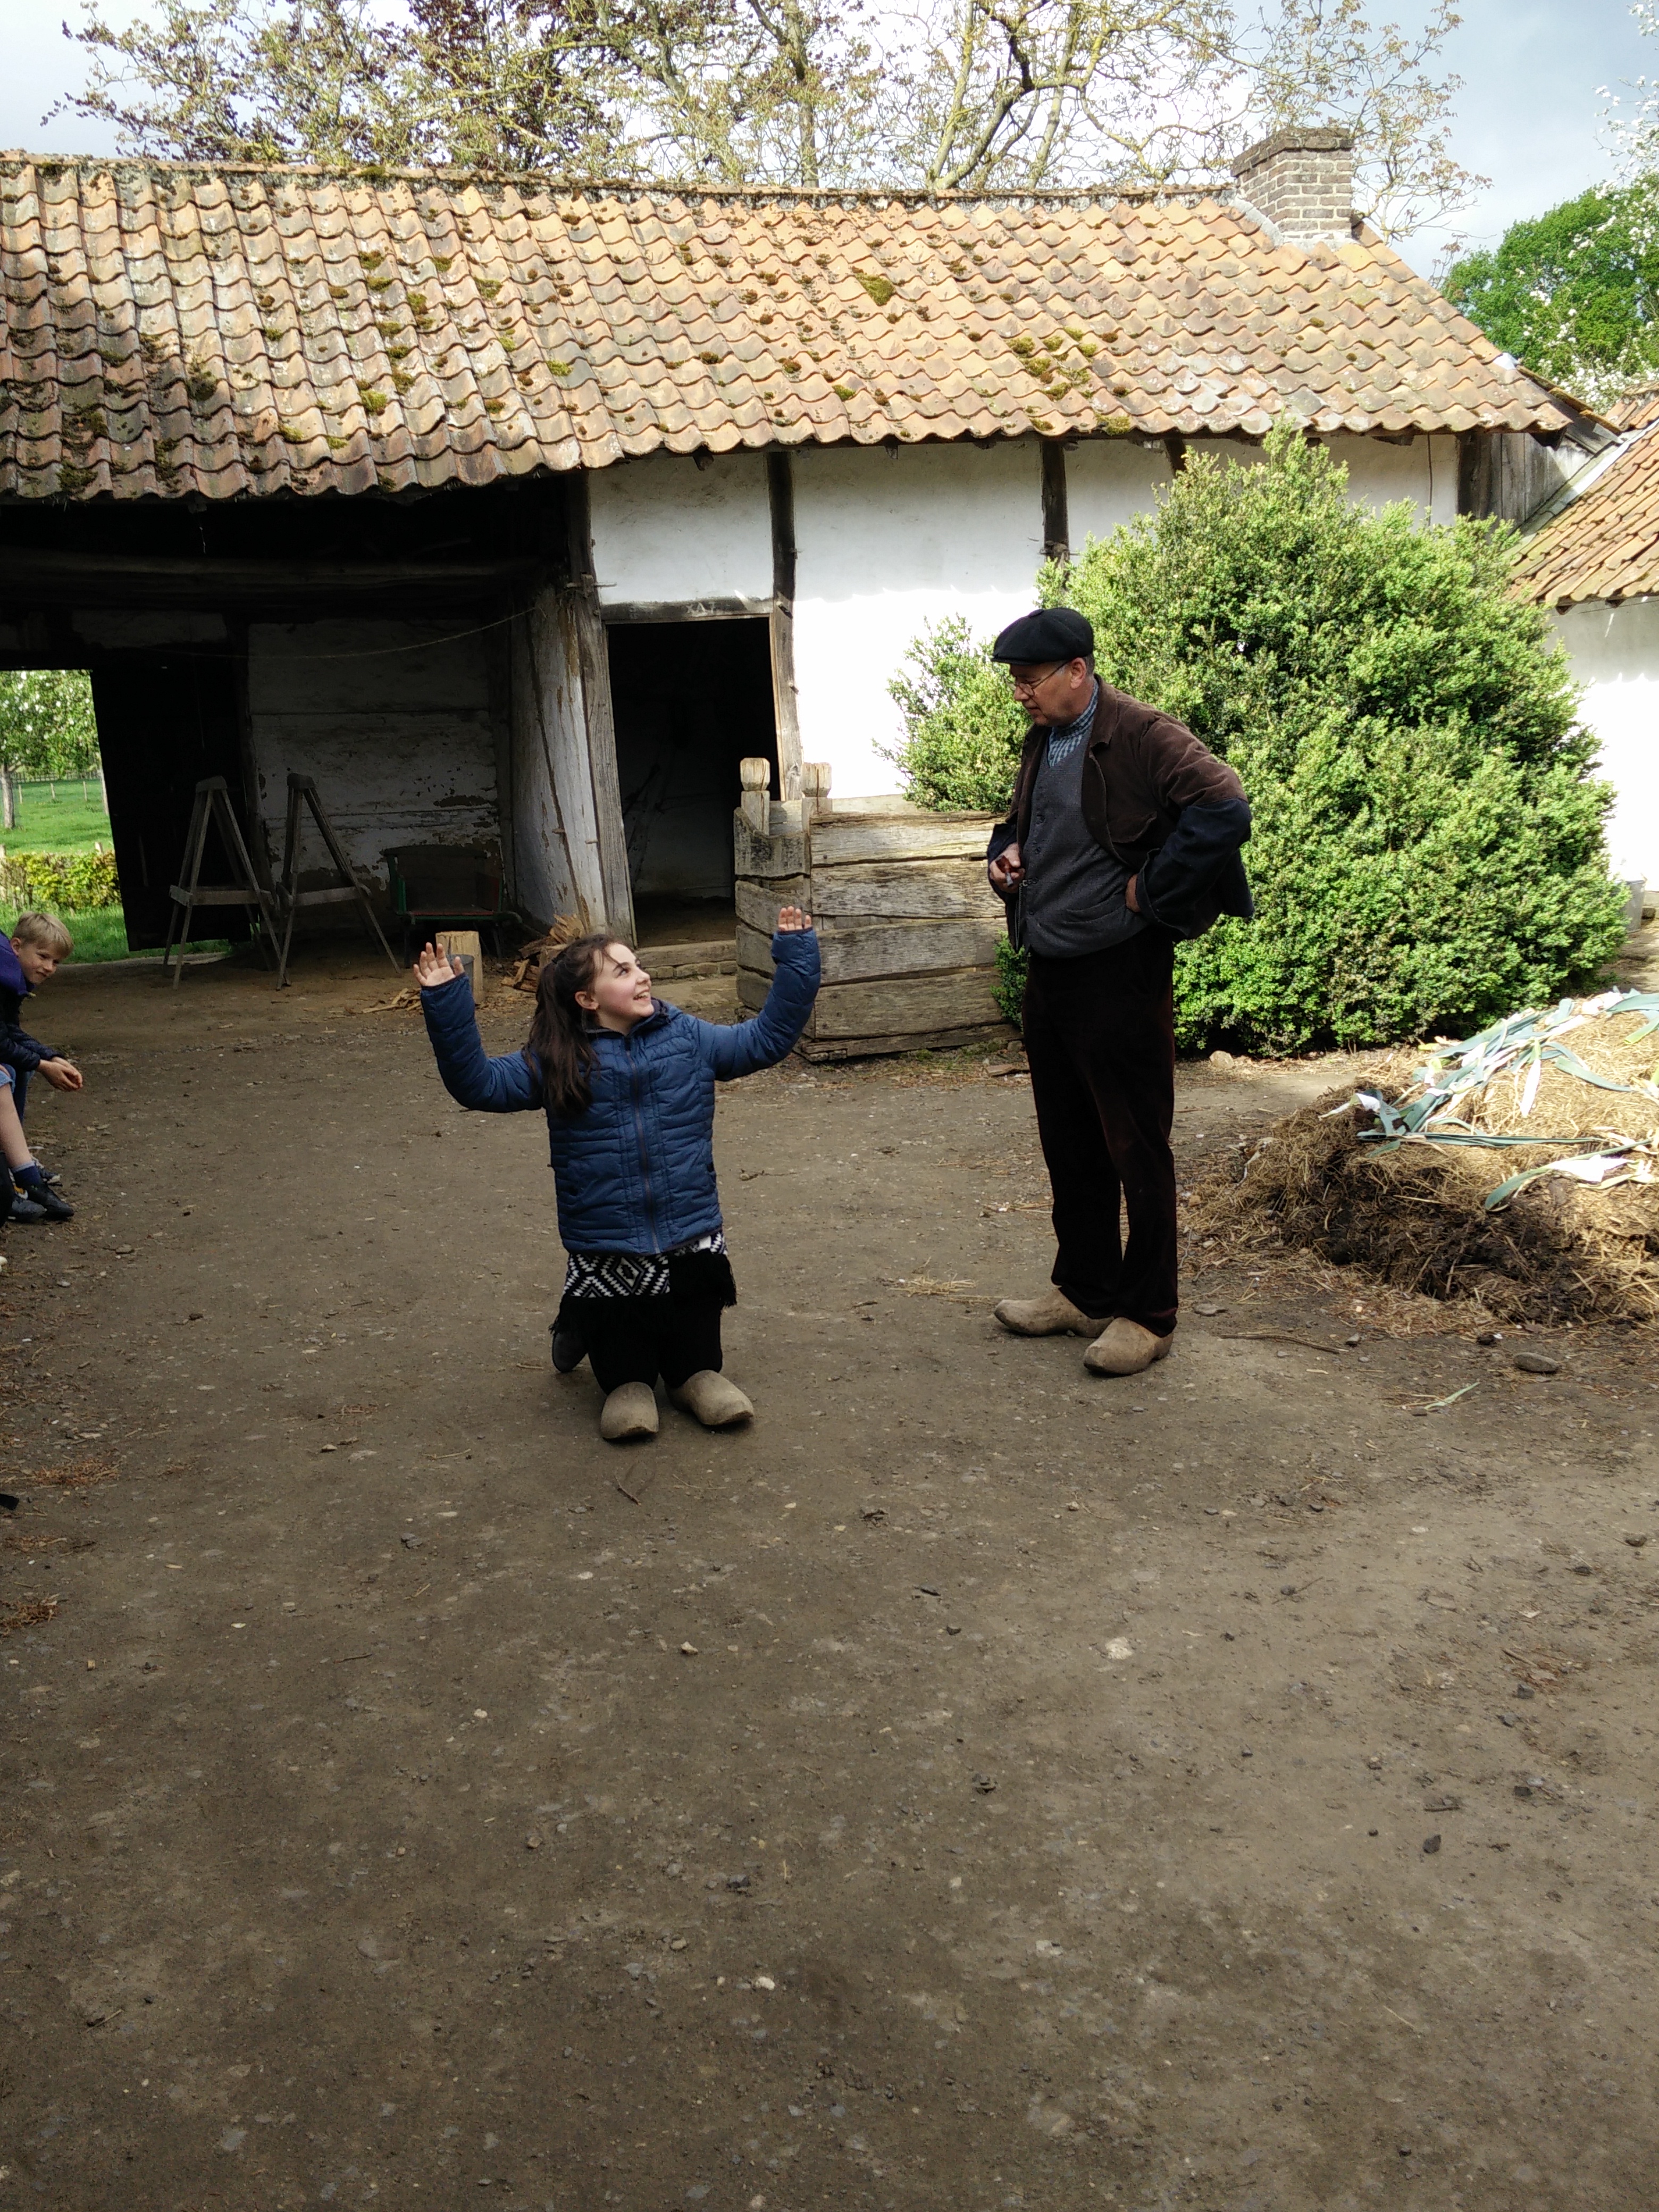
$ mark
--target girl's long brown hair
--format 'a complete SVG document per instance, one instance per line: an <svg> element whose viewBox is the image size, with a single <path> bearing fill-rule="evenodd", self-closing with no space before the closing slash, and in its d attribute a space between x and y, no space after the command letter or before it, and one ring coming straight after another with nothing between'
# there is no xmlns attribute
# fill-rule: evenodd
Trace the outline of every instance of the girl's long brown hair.
<svg viewBox="0 0 1659 2212"><path fill-rule="evenodd" d="M591 1073L598 1058L586 1033L584 1010L576 1004L576 993L591 989L607 947L621 941L610 933L588 933L563 947L539 972L534 1015L525 1049L527 1058L541 1074L548 1111L563 1119L586 1112L592 1104Z"/></svg>

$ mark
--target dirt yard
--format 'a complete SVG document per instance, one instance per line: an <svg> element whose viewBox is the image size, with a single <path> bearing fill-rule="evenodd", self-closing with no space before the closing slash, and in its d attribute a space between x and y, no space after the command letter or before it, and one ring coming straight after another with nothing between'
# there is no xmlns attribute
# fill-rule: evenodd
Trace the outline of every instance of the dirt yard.
<svg viewBox="0 0 1659 2212"><path fill-rule="evenodd" d="M193 968L176 996L141 968L67 974L38 1018L84 1066L85 1097L31 1102L35 1139L82 1208L72 1226L6 1231L4 1419L16 1506L0 1527L8 1778L1 1881L0 2205L275 2212L321 2203L635 2212L1198 2206L1217 2212L1650 2212L1659 2170L1654 1664L1659 1587L1655 1362L1645 1331L1474 1339L1477 1322L1287 1262L1193 1266L1176 1357L1139 1381L1087 1377L1079 1343L1000 1337L989 1302L1044 1282L1049 1244L1027 1084L974 1070L777 1071L725 1094L719 1152L741 1303L730 1320L728 1368L759 1401L752 1432L710 1438L668 1410L659 1442L622 1455L598 1442L592 1380L550 1374L546 1335L562 1270L540 1121L464 1116L439 1090L416 1015L374 1011L388 972L307 957L281 1000L256 969ZM1187 1171L1333 1079L1329 1066L1183 1073L1177 1141ZM497 1050L520 1039L528 1001L486 1022ZM1518 1372L1517 1348L1555 1355L1556 1376Z"/></svg>

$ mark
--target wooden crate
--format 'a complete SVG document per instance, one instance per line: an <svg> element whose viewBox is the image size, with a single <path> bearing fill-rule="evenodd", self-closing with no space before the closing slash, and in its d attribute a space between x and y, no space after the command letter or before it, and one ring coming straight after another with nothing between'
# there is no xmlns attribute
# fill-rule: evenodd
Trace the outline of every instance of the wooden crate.
<svg viewBox="0 0 1659 2212"><path fill-rule="evenodd" d="M986 881L984 854L994 815L830 809L823 793L790 803L766 802L765 828L760 827L761 794L745 793L745 807L735 816L738 994L744 1009L758 1009L771 981L770 938L781 905L799 904L812 913L820 939L823 982L799 1049L810 1060L828 1060L961 1045L1009 1032L994 999L996 945L1006 933L1002 906Z"/></svg>

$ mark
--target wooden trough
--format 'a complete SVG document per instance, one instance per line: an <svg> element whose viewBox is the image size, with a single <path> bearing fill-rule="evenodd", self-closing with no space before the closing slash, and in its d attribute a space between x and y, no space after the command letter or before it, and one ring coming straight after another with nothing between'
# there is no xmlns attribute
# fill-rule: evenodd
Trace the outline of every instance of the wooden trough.
<svg viewBox="0 0 1659 2212"><path fill-rule="evenodd" d="M746 1011L761 1006L771 981L770 939L779 907L796 903L812 914L820 937L823 983L799 1049L810 1060L828 1060L957 1046L1008 1033L994 994L997 943L1006 934L1002 907L986 881L984 854L994 815L977 812L933 813L897 806L850 810L830 805L827 766L805 763L799 799L771 801L768 762L743 762L744 803L734 817L738 998Z"/></svg>

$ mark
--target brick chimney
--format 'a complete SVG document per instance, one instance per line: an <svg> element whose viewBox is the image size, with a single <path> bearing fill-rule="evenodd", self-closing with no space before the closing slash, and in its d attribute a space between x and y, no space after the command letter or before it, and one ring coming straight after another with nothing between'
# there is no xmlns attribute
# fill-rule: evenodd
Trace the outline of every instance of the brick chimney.
<svg viewBox="0 0 1659 2212"><path fill-rule="evenodd" d="M1328 126L1285 129L1246 149L1231 165L1240 196L1285 240L1304 244L1320 238L1339 243L1351 237L1352 226L1353 137L1348 130Z"/></svg>

